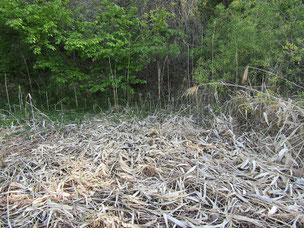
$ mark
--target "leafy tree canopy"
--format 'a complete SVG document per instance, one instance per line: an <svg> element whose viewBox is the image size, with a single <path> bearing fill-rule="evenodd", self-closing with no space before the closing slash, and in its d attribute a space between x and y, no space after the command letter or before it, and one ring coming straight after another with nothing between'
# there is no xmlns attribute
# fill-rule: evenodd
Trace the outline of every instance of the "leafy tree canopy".
<svg viewBox="0 0 304 228"><path fill-rule="evenodd" d="M300 66L303 61L303 40L304 32L303 28L304 18L304 6L301 0L283 1L270 1L234 0L227 9L222 3L216 6L215 14L208 24L206 35L201 47L197 48L196 56L200 56L199 64L196 70L196 77L200 82L219 81L233 82L237 84L241 82L243 73L247 66L269 70L275 73L278 77L256 73L251 82L259 84L264 81L272 82L275 88L281 85L281 92L287 89L288 83L283 86L281 78L284 78L303 85L303 67Z"/></svg>
<svg viewBox="0 0 304 228"><path fill-rule="evenodd" d="M166 18L170 16L165 10L159 9L145 13L142 17L138 17L136 7L122 7L109 0L95 1L93 6L86 1L65 1L61 0L45 1L29 1L5 0L0 3L1 8L0 29L7 32L1 34L1 45L1 53L7 52L15 44L18 48L16 55L22 55L26 50L28 57L33 59L33 69L48 71L55 84L67 84L89 89L91 92L102 91L109 87L127 89L133 92L131 85L145 82L136 78L134 73L140 70L151 61L168 53L178 53L178 48L174 43L168 45L168 40L178 33L167 27ZM5 63L17 60L12 54L2 61L1 69L9 74L11 70L5 67ZM11 39L12 34L15 38L14 44Z"/></svg>

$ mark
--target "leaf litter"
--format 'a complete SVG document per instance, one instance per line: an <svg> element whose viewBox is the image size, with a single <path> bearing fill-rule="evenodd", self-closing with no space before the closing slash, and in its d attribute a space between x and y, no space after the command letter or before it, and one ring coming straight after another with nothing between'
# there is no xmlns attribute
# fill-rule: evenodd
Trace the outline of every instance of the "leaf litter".
<svg viewBox="0 0 304 228"><path fill-rule="evenodd" d="M293 139L299 148L303 148L303 138L299 141L299 133L290 128L273 137L256 131L241 131L236 120L224 115L214 115L207 120L208 124L199 123L192 115L165 114L161 112L141 119L124 113L103 113L78 125L68 124L57 130L53 126L43 127L36 125L26 134L11 134L20 131L20 126L1 130L1 159L2 163L0 175L0 226L17 227L217 227L304 227L304 178L302 153L289 153L296 148L288 139ZM271 123L271 117L264 112L263 115L268 127ZM291 125L286 119L284 126ZM288 130L289 136L285 135Z"/></svg>

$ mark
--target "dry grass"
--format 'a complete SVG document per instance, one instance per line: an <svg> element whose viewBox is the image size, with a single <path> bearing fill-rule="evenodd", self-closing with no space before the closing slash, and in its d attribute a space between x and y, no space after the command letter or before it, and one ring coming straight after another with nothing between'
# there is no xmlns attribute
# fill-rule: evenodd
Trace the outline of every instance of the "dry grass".
<svg viewBox="0 0 304 228"><path fill-rule="evenodd" d="M242 83L244 83L248 80L248 76L249 66L247 66L244 72L243 76Z"/></svg>
<svg viewBox="0 0 304 228"><path fill-rule="evenodd" d="M304 100L285 100L272 96L267 93L261 93L256 97L251 96L245 91L237 93L238 94L231 103L237 106L232 108L234 111L233 117L234 115L239 122L246 122L246 125L251 127L249 128L255 130L255 135L254 140L258 141L263 140L269 140L268 147L270 152L274 152L276 159L288 166L300 168L304 166L303 156L304 136Z"/></svg>
<svg viewBox="0 0 304 228"><path fill-rule="evenodd" d="M200 126L189 116L155 114L144 119L130 118L112 113L111 115L102 114L79 125L67 125L59 132L51 126L35 128L25 134L11 134L20 130L19 128L1 129L0 139L2 143L1 154L4 163L0 172L0 226L7 227L211 227L296 227L304 226L304 180L303 163L299 164L302 150L297 155L288 147L286 138L300 137L297 132L285 138L277 139L269 134L252 131L240 132L237 120L225 115L215 116L205 122L210 122L211 128ZM268 113L269 125L272 121Z"/></svg>
<svg viewBox="0 0 304 228"><path fill-rule="evenodd" d="M190 96L197 95L198 90L200 86L194 86L189 88L184 92L183 96L187 96L186 97Z"/></svg>

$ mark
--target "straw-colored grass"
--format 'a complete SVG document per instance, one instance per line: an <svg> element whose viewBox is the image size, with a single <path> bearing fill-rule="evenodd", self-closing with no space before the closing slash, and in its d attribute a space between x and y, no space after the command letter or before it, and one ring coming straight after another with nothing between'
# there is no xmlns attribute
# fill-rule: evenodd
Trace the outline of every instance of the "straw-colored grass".
<svg viewBox="0 0 304 228"><path fill-rule="evenodd" d="M56 130L51 126L37 127L24 134L14 134L19 128L2 129L0 134L2 166L0 172L0 227L224 227L304 227L304 177L303 167L293 165L297 158L283 148L277 149L270 136L252 131L241 132L235 119L226 115L214 116L210 120L209 127L198 125L191 116L169 115L155 114L144 119L130 118L126 115L102 114L79 125L65 125L62 130Z"/></svg>

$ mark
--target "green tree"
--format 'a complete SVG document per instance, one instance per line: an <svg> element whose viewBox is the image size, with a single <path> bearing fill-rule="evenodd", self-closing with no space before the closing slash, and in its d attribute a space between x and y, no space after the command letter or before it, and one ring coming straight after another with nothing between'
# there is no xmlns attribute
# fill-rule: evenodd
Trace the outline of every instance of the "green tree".
<svg viewBox="0 0 304 228"><path fill-rule="evenodd" d="M0 29L10 32L3 33L0 39L7 43L1 46L1 56L5 53L6 44L13 45L11 38L13 34L18 42L20 52L28 53L32 59L27 75L31 74L35 71L45 76L44 81L45 89L56 89L59 85L63 85L70 91L89 91L93 93L111 88L114 93L114 100L117 104L118 97L117 92L120 88L129 94L134 92L132 85L145 82L136 77L134 73L140 70L157 56L167 51L176 50L176 45L168 43L171 37L178 34L168 27L166 20L169 14L163 9L154 10L140 17L136 7L127 6L125 7L119 6L112 1L105 0L101 1L96 1L92 4L82 1L64 1L60 0L46 1L11 1L5 0L1 3ZM13 60L21 61L13 56L9 56L1 62L1 70L11 74ZM10 67L5 69L5 63L9 63Z"/></svg>
<svg viewBox="0 0 304 228"><path fill-rule="evenodd" d="M289 77L285 74L287 65L282 62L281 59L287 58L283 51L288 49L288 45L291 41L301 43L301 37L303 37L303 29L299 29L303 23L303 2L298 0L286 1L264 1L238 0L231 3L228 8L220 4L216 8L215 15L209 22L205 38L200 49L199 47L196 53L199 58L199 64L196 70L196 77L199 82L222 81L237 83L241 83L243 72L248 65L260 69L273 71L273 75L266 75L260 71L255 71L251 79L251 83L258 85L263 82L267 82L275 86L281 81L275 75L279 74L280 78L284 78ZM279 61L283 64L278 66ZM298 53L297 58L302 54Z"/></svg>
<svg viewBox="0 0 304 228"><path fill-rule="evenodd" d="M11 1L3 0L0 4L0 28L2 32L0 36L0 54L2 58L0 69L1 73L6 73L11 81L26 88L31 87L27 91L33 93L33 86L35 91L40 91L43 87L47 88L49 84L49 75L34 69L42 55L46 56L50 53L59 52L61 44L65 34L65 29L70 19L70 12L66 10L66 3L60 0L52 1Z"/></svg>

